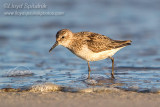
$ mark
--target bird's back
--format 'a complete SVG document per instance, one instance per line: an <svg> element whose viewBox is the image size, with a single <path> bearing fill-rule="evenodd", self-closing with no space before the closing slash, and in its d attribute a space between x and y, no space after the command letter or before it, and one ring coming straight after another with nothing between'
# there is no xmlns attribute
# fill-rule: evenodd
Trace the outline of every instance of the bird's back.
<svg viewBox="0 0 160 107"><path fill-rule="evenodd" d="M75 33L74 35L88 45L88 48L94 52L97 52L95 53L99 52L113 49L124 47L128 45L131 45L131 40L121 41L123 40L112 40L112 39L108 37L97 33L89 32L77 32L79 33Z"/></svg>

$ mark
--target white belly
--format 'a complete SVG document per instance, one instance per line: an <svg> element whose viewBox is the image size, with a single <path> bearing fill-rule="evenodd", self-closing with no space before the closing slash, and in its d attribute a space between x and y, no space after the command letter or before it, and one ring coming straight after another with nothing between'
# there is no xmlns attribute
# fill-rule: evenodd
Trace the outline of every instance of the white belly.
<svg viewBox="0 0 160 107"><path fill-rule="evenodd" d="M89 50L87 46L84 46L81 51L79 51L75 53L73 54L75 54L79 57L87 61L96 61L105 59L112 56L119 50L122 48L123 48L123 47L115 49L104 51L96 53L90 50L90 48Z"/></svg>

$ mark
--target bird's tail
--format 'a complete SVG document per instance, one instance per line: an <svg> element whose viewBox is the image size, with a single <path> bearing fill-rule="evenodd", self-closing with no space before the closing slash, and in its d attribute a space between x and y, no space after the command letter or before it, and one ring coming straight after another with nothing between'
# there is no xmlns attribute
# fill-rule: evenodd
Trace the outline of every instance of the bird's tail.
<svg viewBox="0 0 160 107"><path fill-rule="evenodd" d="M129 40L123 41L119 40L115 40L113 41L114 43L112 44L115 44L115 48L126 47L124 46L131 45L131 42L133 41Z"/></svg>

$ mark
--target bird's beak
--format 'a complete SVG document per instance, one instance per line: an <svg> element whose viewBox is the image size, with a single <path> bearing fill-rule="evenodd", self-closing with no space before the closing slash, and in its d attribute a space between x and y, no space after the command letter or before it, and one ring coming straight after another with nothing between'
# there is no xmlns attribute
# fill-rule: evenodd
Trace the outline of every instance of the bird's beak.
<svg viewBox="0 0 160 107"><path fill-rule="evenodd" d="M58 44L57 40L54 45L53 45L49 51L50 53Z"/></svg>

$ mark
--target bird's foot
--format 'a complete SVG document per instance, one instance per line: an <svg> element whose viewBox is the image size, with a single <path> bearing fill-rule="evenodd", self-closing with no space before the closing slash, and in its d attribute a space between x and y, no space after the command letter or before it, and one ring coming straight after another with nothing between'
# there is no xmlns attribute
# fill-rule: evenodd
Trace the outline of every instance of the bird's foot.
<svg viewBox="0 0 160 107"><path fill-rule="evenodd" d="M115 79L114 75L112 73L111 75L111 79Z"/></svg>

